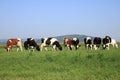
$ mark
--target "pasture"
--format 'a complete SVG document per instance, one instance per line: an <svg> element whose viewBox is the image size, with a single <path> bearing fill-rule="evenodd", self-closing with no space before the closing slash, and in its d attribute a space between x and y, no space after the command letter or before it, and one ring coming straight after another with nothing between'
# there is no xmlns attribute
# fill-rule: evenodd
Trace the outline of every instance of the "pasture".
<svg viewBox="0 0 120 80"><path fill-rule="evenodd" d="M44 51L40 52L36 51L33 53L29 53L29 51L25 50L22 52L17 52L16 49L13 49L13 51L9 53L6 52L4 48L5 47L4 45L0 45L0 80L120 80L120 46L118 49L111 47L110 46L110 50L103 50L101 49L96 51L94 50L87 50L84 48L84 44L82 44L80 48L78 50L74 50L72 51L68 50L63 47L63 50L61 51L52 51L50 47L49 50L50 51Z"/></svg>

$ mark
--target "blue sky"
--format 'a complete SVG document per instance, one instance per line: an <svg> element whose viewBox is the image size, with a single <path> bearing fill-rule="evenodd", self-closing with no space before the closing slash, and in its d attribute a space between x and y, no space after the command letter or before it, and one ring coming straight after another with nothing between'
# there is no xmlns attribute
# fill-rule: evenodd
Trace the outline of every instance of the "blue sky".
<svg viewBox="0 0 120 80"><path fill-rule="evenodd" d="M36 38L47 37L64 35L73 34L83 34L92 36L96 36L103 37L106 35L108 35L115 39L120 40L120 0L0 0L0 39L6 38L4 39L16 37L24 38L31 37Z"/></svg>

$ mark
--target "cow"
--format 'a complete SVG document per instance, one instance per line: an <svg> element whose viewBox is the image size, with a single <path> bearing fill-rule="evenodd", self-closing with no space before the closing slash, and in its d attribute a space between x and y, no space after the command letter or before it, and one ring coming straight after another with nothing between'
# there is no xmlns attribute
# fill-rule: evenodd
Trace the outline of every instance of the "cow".
<svg viewBox="0 0 120 80"><path fill-rule="evenodd" d="M111 37L109 36L105 36L105 38L103 38L103 49L105 49L109 50L109 47L111 43Z"/></svg>
<svg viewBox="0 0 120 80"><path fill-rule="evenodd" d="M65 37L64 40L64 46L66 47L67 45L68 49L72 50L73 48L73 47L77 50L79 47L79 39L75 37L75 38L70 39L70 38Z"/></svg>
<svg viewBox="0 0 120 80"><path fill-rule="evenodd" d="M55 50L59 49L61 52L62 48L62 47L59 42L56 38L48 37L50 38L41 38L41 47L40 45L41 51L42 51L44 47L47 52L47 48L45 47L50 46L54 47L53 48L53 50Z"/></svg>
<svg viewBox="0 0 120 80"><path fill-rule="evenodd" d="M75 38L72 39L72 45L75 47L76 51L79 47L79 39L75 37Z"/></svg>
<svg viewBox="0 0 120 80"><path fill-rule="evenodd" d="M94 49L97 50L100 46L101 42L101 38L99 37L95 37L93 41Z"/></svg>
<svg viewBox="0 0 120 80"><path fill-rule="evenodd" d="M37 49L35 50L40 51L40 48L39 47L33 38L27 38L27 41L24 42L24 46L26 50L29 50L29 53L31 49L34 53L34 49Z"/></svg>
<svg viewBox="0 0 120 80"><path fill-rule="evenodd" d="M67 45L68 49L72 50L72 40L69 38L64 38L64 46L66 47Z"/></svg>
<svg viewBox="0 0 120 80"><path fill-rule="evenodd" d="M20 38L10 38L12 39L8 39L6 43L6 48L7 52L10 52L11 51L13 46L16 46L17 47L17 51L18 53L19 49L20 49L22 53L22 42Z"/></svg>
<svg viewBox="0 0 120 80"><path fill-rule="evenodd" d="M91 37L86 37L85 39L84 37L84 42L86 50L87 49L91 49L92 51L92 41Z"/></svg>

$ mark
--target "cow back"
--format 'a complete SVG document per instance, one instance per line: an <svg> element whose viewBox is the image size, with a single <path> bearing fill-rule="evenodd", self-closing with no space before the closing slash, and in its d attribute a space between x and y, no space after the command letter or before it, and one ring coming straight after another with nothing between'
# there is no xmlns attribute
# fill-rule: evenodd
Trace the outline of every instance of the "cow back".
<svg viewBox="0 0 120 80"><path fill-rule="evenodd" d="M8 46L13 46L18 44L19 40L17 39L9 39L6 44Z"/></svg>

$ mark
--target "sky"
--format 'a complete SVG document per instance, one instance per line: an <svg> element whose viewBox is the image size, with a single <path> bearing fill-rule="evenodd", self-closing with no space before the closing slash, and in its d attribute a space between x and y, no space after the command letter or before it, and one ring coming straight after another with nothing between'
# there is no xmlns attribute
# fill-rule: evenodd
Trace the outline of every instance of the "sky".
<svg viewBox="0 0 120 80"><path fill-rule="evenodd" d="M82 34L92 36L104 37L104 36L108 35L115 39L120 41L120 0L0 0L0 39L5 39L18 37L21 38L26 38L31 37L35 38L48 37L65 35L74 34Z"/></svg>

